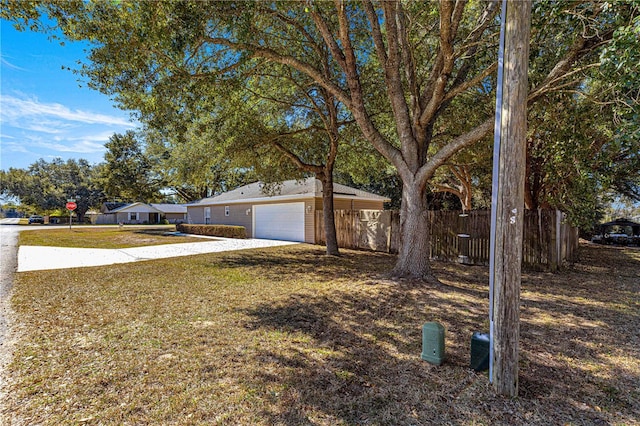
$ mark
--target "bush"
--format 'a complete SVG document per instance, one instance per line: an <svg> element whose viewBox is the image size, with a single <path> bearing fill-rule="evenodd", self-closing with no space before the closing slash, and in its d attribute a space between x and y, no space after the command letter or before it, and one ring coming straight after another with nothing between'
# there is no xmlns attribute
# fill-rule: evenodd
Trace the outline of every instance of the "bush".
<svg viewBox="0 0 640 426"><path fill-rule="evenodd" d="M246 238L246 234L245 227L241 226L219 225L186 224L182 223L175 226L178 231L187 234L201 235L243 239Z"/></svg>

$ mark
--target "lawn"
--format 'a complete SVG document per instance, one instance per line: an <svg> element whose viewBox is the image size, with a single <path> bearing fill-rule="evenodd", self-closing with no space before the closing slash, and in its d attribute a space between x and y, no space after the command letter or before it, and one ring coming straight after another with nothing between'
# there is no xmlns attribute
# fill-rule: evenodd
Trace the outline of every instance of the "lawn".
<svg viewBox="0 0 640 426"><path fill-rule="evenodd" d="M203 239L175 234L175 227L168 227L125 227L121 228L111 227L98 228L94 227L83 228L78 226L71 229L39 229L20 233L19 241L21 245L87 248L118 249L145 246L191 242L202 242Z"/></svg>
<svg viewBox="0 0 640 426"><path fill-rule="evenodd" d="M640 250L583 245L579 261L557 274L526 273L523 280L521 318L520 397L512 399L495 396L485 374L468 369L471 333L487 329L487 268L438 263L433 264L441 284L388 280L385 275L395 261L392 255L343 250L342 258L324 256L321 246L300 245L275 248L213 254L93 268L18 273L12 303L17 319L15 352L5 414L14 424L169 425L365 425L500 424L504 425L593 424L634 425L640 418ZM439 320L446 328L446 361L440 368L420 360L422 323Z"/></svg>

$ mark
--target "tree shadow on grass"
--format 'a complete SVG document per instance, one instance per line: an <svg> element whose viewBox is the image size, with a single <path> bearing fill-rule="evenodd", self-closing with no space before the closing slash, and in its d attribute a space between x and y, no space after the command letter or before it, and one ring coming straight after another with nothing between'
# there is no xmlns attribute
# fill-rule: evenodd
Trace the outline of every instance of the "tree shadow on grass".
<svg viewBox="0 0 640 426"><path fill-rule="evenodd" d="M339 257L327 256L325 250L319 246L301 245L282 248L275 248L247 251L229 252L223 257L217 258L211 267L236 268L254 268L260 271L261 276L269 280L281 280L297 276L312 276L314 280L325 281L332 281L346 278L354 280L361 280L377 276L389 270L393 256L385 253L361 252L343 250ZM366 255L366 268L363 268L363 259Z"/></svg>
<svg viewBox="0 0 640 426"><path fill-rule="evenodd" d="M640 378L602 353L623 343L622 352L628 355L632 349L618 339L628 337L620 328L599 333L597 323L608 321L611 314L607 308L592 310L589 318L596 326L583 330L579 326L553 321L554 317L581 316L580 304L566 304L561 299L572 290L556 283L540 288L537 273L526 274L521 327L520 397L514 400L494 395L485 373L475 373L468 368L470 338L473 331L482 331L487 312L486 291L472 278L453 284L434 285L408 281L390 282L384 279L371 280L371 271L350 271L358 279L367 278L371 291L334 291L328 295L293 294L283 301L263 304L244 312L250 318L245 325L248 329L280 333L284 337L281 346L265 348L256 355L255 361L265 373L254 378L261 388L278 387L278 395L264 395L273 401L262 415L274 424L457 424L475 422L482 424L554 424L572 422L587 424L627 423L638 416L637 395L627 392ZM433 320L443 323L446 329L446 362L438 368L420 360L422 323ZM540 292L559 298L562 303L527 298L527 291ZM624 320L637 330L638 316L628 315ZM439 265L436 272L450 280L448 269ZM308 258L295 265L304 271L310 266ZM538 318L540 311L551 317L549 321ZM561 283L562 273L554 278ZM353 254L354 258L366 255Z"/></svg>
<svg viewBox="0 0 640 426"><path fill-rule="evenodd" d="M558 274L528 274L523 281L521 344L527 368L521 369L523 396L531 398L547 397L550 393L561 396L584 416L602 411L621 414L630 418L640 418L640 333L640 302L637 297L640 292L640 262L621 251L616 252L583 244L579 260Z"/></svg>
<svg viewBox="0 0 640 426"><path fill-rule="evenodd" d="M271 373L261 378L264 383L275 381L287 384L278 411L262 413L275 424L313 424L319 420L323 423L372 424L415 424L420 414L405 407L426 407L430 388L420 383L434 380L427 378L437 369L419 360L420 330L415 328L407 330L395 326L398 322L403 323L415 314L400 311L390 312L384 304L385 300L407 297L392 291L381 295L379 301L360 300L347 293L334 294L331 298L295 295L280 305L261 305L246 313L254 320L245 325L251 329L275 330L286 335L302 334L311 338L311 344L285 348L278 352L271 350L259 354L255 361L264 365L266 371L279 371L275 375ZM446 420L449 415L432 410L432 419Z"/></svg>

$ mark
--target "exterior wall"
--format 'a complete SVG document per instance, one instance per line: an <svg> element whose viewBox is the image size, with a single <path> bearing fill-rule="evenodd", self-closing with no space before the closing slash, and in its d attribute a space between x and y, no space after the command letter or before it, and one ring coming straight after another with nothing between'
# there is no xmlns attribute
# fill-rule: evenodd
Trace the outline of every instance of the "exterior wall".
<svg viewBox="0 0 640 426"><path fill-rule="evenodd" d="M275 201L273 202L246 203L222 205L200 206L188 207L188 215L189 223L200 224L205 224L204 211L204 207L210 207L211 211L211 224L218 224L240 226L244 226L248 238L253 238L253 217L255 205L274 204L282 204L287 203L282 201ZM305 202L305 242L311 243L315 243L315 217L314 202L311 198L307 200L296 200L290 202ZM229 216L225 216L225 206L229 206ZM250 210L248 215L246 210Z"/></svg>
<svg viewBox="0 0 640 426"><path fill-rule="evenodd" d="M187 207L187 223L194 224L205 224L204 215L204 206L195 206L193 207Z"/></svg>
<svg viewBox="0 0 640 426"><path fill-rule="evenodd" d="M119 212L115 215L117 215L117 223L130 224L142 224L145 222L149 223L149 213L145 213L139 212L137 213L138 217L137 220L129 220L129 212Z"/></svg>
<svg viewBox="0 0 640 426"><path fill-rule="evenodd" d="M241 226L245 227L247 238L253 238L253 206L257 205L272 204L284 204L288 202L299 202L304 201L305 205L304 221L305 227L305 242L315 244L315 229L316 211L322 211L322 198L307 198L309 199L293 200L287 201L279 200L254 203L245 203L221 205L200 205L192 207L188 206L188 222L195 224L205 224L205 216L204 211L205 207L210 207L211 211L211 224L217 224ZM336 210L361 210L366 209L379 210L383 210L383 202L374 200L361 200L337 199L333 201ZM225 206L229 206L229 216L225 216ZM251 211L247 215L247 210Z"/></svg>
<svg viewBox="0 0 640 426"><path fill-rule="evenodd" d="M170 223L177 223L186 222L186 214L178 213L169 213L165 214L161 214L161 216L164 216L169 222Z"/></svg>
<svg viewBox="0 0 640 426"><path fill-rule="evenodd" d="M96 215L92 215L91 219L93 224L117 224L116 214L100 214Z"/></svg>
<svg viewBox="0 0 640 426"><path fill-rule="evenodd" d="M253 213L251 204L241 203L243 204L228 204L229 210L229 216L225 216L225 205L214 205L210 206L211 210L211 224L216 224L240 226L245 227L246 235L249 239L253 236L252 225L252 215ZM204 223L204 206L202 209L202 223ZM250 210L248 215L247 212L248 208Z"/></svg>

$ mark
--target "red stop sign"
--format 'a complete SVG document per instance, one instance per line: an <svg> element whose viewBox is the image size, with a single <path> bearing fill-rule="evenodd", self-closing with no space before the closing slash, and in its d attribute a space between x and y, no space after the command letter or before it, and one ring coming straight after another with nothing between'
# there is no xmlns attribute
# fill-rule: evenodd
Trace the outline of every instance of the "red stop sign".
<svg viewBox="0 0 640 426"><path fill-rule="evenodd" d="M76 209L77 208L77 204L74 202L67 202L66 205L66 209L72 211Z"/></svg>

